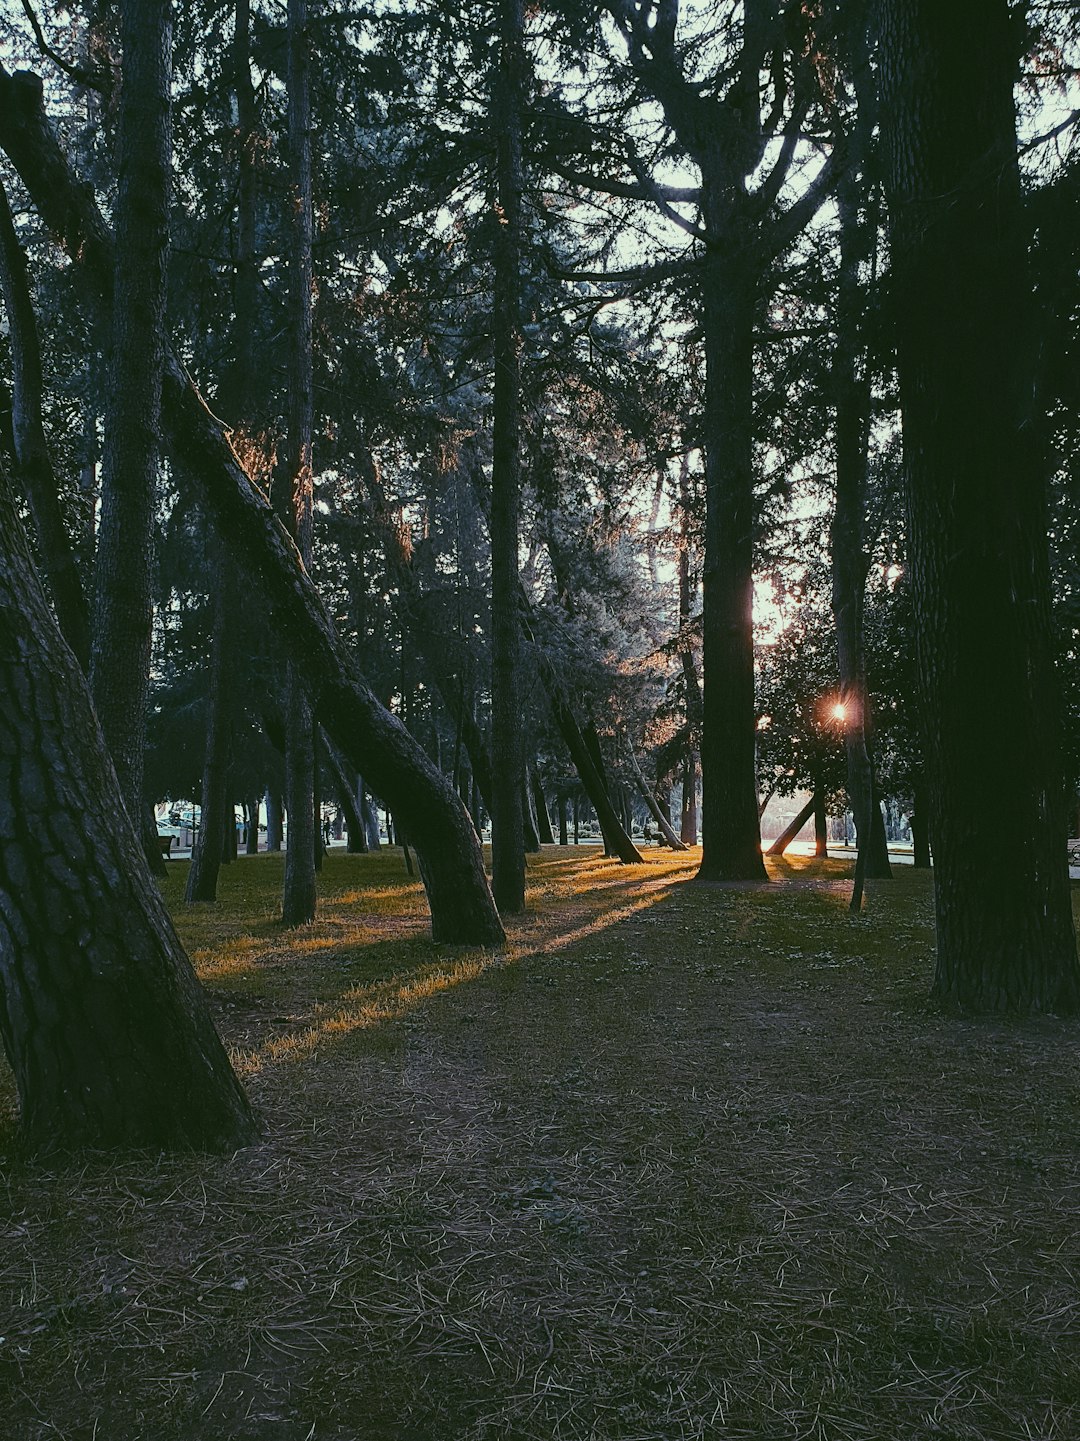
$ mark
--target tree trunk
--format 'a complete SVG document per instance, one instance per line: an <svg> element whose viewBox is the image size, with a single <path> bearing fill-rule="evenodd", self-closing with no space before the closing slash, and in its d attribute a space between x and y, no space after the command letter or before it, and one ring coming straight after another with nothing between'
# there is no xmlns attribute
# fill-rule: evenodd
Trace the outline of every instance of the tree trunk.
<svg viewBox="0 0 1080 1441"><path fill-rule="evenodd" d="M662 837L669 848L678 851L688 848L675 833L667 817L642 773L632 746L627 742L627 751L637 787L650 813L656 821Z"/></svg>
<svg viewBox="0 0 1080 1441"><path fill-rule="evenodd" d="M530 771L533 800L537 824L538 836L541 845L554 845L554 839L549 812L542 784L537 770L533 767Z"/></svg>
<svg viewBox="0 0 1080 1441"><path fill-rule="evenodd" d="M559 845L563 847L568 846L567 811L567 797L565 791L560 789L557 796L559 831Z"/></svg>
<svg viewBox="0 0 1080 1441"><path fill-rule="evenodd" d="M38 333L26 271L26 258L19 245L5 190L0 183L0 281L8 320L12 373L12 421L16 474L33 514L39 548L60 628L85 673L90 671L90 630L89 609L73 548L62 515L56 481L42 417L42 373Z"/></svg>
<svg viewBox="0 0 1080 1441"><path fill-rule="evenodd" d="M523 0L498 0L499 51L492 106L493 121L497 115L496 141L498 206L494 248L494 408L490 523L492 587L492 786L490 801L492 828L492 877L495 900L503 915L521 912L525 903L524 817L522 811L525 763L521 710L518 547L519 543L521 317L520 312L520 265L522 174L521 121L524 81Z"/></svg>
<svg viewBox="0 0 1080 1441"><path fill-rule="evenodd" d="M827 815L824 802L820 790L815 796L814 816L815 832L815 857L828 859L827 829Z"/></svg>
<svg viewBox="0 0 1080 1441"><path fill-rule="evenodd" d="M528 775L527 764L523 778L521 802L523 847L526 853L537 854L541 848L537 818L535 813Z"/></svg>
<svg viewBox="0 0 1080 1441"><path fill-rule="evenodd" d="M1072 922L1061 798L1060 717L1052 654L1045 470L1037 439L1043 429L1032 411L1037 335L1030 287L1013 105L1017 31L1006 0L878 0L888 196L891 229L910 562L914 581L917 653L924 715L937 917L936 995L969 1009L1073 1012L1080 1001L1080 977Z"/></svg>
<svg viewBox="0 0 1080 1441"><path fill-rule="evenodd" d="M245 850L247 855L258 855L260 802L258 792L253 792L246 802L247 823L245 838Z"/></svg>
<svg viewBox="0 0 1080 1441"><path fill-rule="evenodd" d="M229 617L229 599L225 587L226 561L218 545L212 542L214 555L213 576L216 587L213 603L213 623L207 683L207 722L200 802L202 823L193 850L186 891L187 902L212 902L216 900L219 869L224 857L230 741L229 693L231 682L227 658Z"/></svg>
<svg viewBox="0 0 1080 1441"><path fill-rule="evenodd" d="M267 815L267 852L280 852L282 845L282 809L281 800L275 790L268 789L265 794L265 803Z"/></svg>
<svg viewBox="0 0 1080 1441"><path fill-rule="evenodd" d="M684 755L682 767L682 794L680 818L680 838L686 846L695 846L698 842L697 769L697 757L692 748L688 748Z"/></svg>
<svg viewBox="0 0 1080 1441"><path fill-rule="evenodd" d="M313 238L310 115L310 57L307 0L288 0L288 140L290 205L289 262L288 429L283 474L289 489L285 509L289 528L306 569L311 569L313 536L312 243ZM315 761L314 719L300 674L290 663L286 683L285 805L288 817L282 923L290 928L313 921L316 911L316 877L315 848L319 841L314 822Z"/></svg>
<svg viewBox="0 0 1080 1441"><path fill-rule="evenodd" d="M791 823L785 829L772 843L768 848L766 854L778 856L783 854L786 849L797 837L807 822L815 814L818 804L816 795L812 795L806 804Z"/></svg>
<svg viewBox="0 0 1080 1441"><path fill-rule="evenodd" d="M170 0L121 0L122 82L118 131L117 193L113 212L116 241L100 516L95 576L95 605L91 676L95 707L114 762L128 815L141 828L143 760L151 646L153 530L158 457L166 266L169 240L170 94L172 67L172 9Z"/></svg>
<svg viewBox="0 0 1080 1441"><path fill-rule="evenodd" d="M921 782L917 781L914 788L913 807L909 820L912 837L914 867L928 870L931 866L931 856L929 838L928 811L928 798L925 787Z"/></svg>
<svg viewBox="0 0 1080 1441"><path fill-rule="evenodd" d="M341 755L328 739L324 739L323 750L333 783L333 790L344 813L348 836L347 853L366 853L368 849L366 832L355 794Z"/></svg>
<svg viewBox="0 0 1080 1441"><path fill-rule="evenodd" d="M139 839L127 816L82 672L59 633L37 581L5 476L0 475L0 831L0 1028L18 1089L23 1137L32 1149L133 1146L230 1150L254 1139L256 1124L209 1017L207 1004L146 867Z"/></svg>
<svg viewBox="0 0 1080 1441"><path fill-rule="evenodd" d="M609 810L620 831L625 831L622 820L616 811L606 771L600 739L595 724L590 715L582 729L581 734L590 760ZM614 831L606 829L592 792L589 792L604 839L605 855L617 855L619 844Z"/></svg>
<svg viewBox="0 0 1080 1441"><path fill-rule="evenodd" d="M837 306L837 340L833 358L833 383L836 441L836 490L831 532L832 568L832 606L836 630L849 796L859 850L867 849L864 864L867 878L890 878L891 868L878 802L870 802L872 788L871 723L863 641L863 625L867 560L864 536L870 388L861 358L862 294L858 271L869 245L869 229L859 214L861 179L850 167L836 187L840 228L840 259Z"/></svg>
<svg viewBox="0 0 1080 1441"><path fill-rule="evenodd" d="M755 288L752 279L735 264L720 265L714 258L706 271L704 305L706 365L705 441L706 455L706 536L703 575L703 717L701 761L703 795L701 880L765 880L757 807L753 632L753 331Z"/></svg>
<svg viewBox="0 0 1080 1441"><path fill-rule="evenodd" d="M464 944L498 945L505 935L493 904L474 827L448 784L397 720L380 704L332 624L288 536L239 463L219 422L213 417L176 356L167 349L162 408L167 441L237 562L259 581L268 605L266 617L272 639L300 666L320 719L350 763L363 770L373 789L401 814L420 853L435 940ZM0 142L30 191L45 221L80 260L93 294L108 295L111 284L111 239L87 189L76 184L43 114L41 81L25 73L13 79L0 66Z"/></svg>
<svg viewBox="0 0 1080 1441"><path fill-rule="evenodd" d="M238 849L235 801L231 798L232 792L227 780L226 798L223 819L221 865L232 865L238 858Z"/></svg>
<svg viewBox="0 0 1080 1441"><path fill-rule="evenodd" d="M613 809L605 786L595 767L588 745L569 707L563 699L553 678L547 674L546 662L542 662L540 669L547 691L553 716L577 770L583 786L595 811L605 843L605 852L616 856L625 863L641 863L642 857ZM578 806L575 800L575 843L579 840L578 821Z"/></svg>

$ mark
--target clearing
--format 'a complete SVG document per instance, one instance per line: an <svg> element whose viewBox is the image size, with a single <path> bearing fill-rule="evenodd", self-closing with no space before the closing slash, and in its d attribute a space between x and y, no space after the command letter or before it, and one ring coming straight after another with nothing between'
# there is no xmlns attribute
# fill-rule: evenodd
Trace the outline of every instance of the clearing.
<svg viewBox="0 0 1080 1441"><path fill-rule="evenodd" d="M697 858L650 852L645 865L624 868L592 850L548 848L530 863L530 908L503 957L431 946L419 887L405 876L400 852L327 859L319 921L293 934L276 925L281 859L247 858L225 870L219 906L183 906L184 863L170 865L167 896L267 1130L262 1143L231 1158L92 1155L66 1165L25 1165L12 1156L10 1077L0 1076L6 1119L0 1165L0 1413L11 1441L607 1441L1031 1438L1065 1441L1080 1434L1080 1146L1075 1024L1044 1019L992 1024L945 1017L924 1001L933 970L930 877L902 868L890 884L871 884L866 914L847 914L848 864L799 860L769 863L779 885L733 889L687 886Z"/></svg>

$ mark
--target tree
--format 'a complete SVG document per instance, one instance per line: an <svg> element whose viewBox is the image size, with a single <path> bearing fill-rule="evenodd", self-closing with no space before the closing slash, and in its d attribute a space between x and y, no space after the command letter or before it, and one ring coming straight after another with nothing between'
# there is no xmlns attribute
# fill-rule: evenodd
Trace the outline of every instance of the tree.
<svg viewBox="0 0 1080 1441"><path fill-rule="evenodd" d="M679 36L679 0L647 5L613 0L606 6L623 36L634 81L660 106L673 138L700 171L700 187L689 190L661 185L632 147L627 148L633 182L595 180L596 188L650 200L700 244L699 272L706 378L703 437L706 460L706 514L703 565L703 723L701 745L703 804L701 880L763 879L755 769L753 614L754 455L753 445L754 325L773 261L788 248L814 214L833 180L833 156L786 209L778 205L827 69L810 7L775 7L758 0L746 0L737 19L720 21L723 34L712 37L725 59L708 77L694 72L702 46ZM697 205L699 219L690 221L675 207L689 200ZM766 100L761 74L768 70L770 97Z"/></svg>
<svg viewBox="0 0 1080 1441"><path fill-rule="evenodd" d="M492 571L492 760L491 792L493 889L500 911L511 914L524 909L524 807L525 763L520 690L520 628L518 623L521 345L520 259L522 216L522 115L524 80L523 0L498 0L499 54L491 117L497 128L497 194L494 254L494 304L493 323L494 401L490 526Z"/></svg>
<svg viewBox="0 0 1080 1441"><path fill-rule="evenodd" d="M435 940L484 945L499 944L505 938L484 872L475 830L452 789L394 717L378 701L336 631L291 542L262 495L246 475L219 421L212 415L182 364L167 345L162 390L165 441L239 565L265 587L271 629L283 651L302 668L315 711L341 751L403 822L421 855L422 874L432 912L432 930ZM46 222L80 264L87 297L103 306L111 290L113 240L88 190L76 182L43 113L41 81L26 71L11 77L0 67L0 141Z"/></svg>
<svg viewBox="0 0 1080 1441"><path fill-rule="evenodd" d="M56 626L35 575L6 476L0 472L0 981L3 997L0 1028L18 1088L22 1137L33 1150L95 1146L231 1149L255 1139L256 1124L209 1017L205 998L172 927L123 803L83 674Z"/></svg>
<svg viewBox="0 0 1080 1441"><path fill-rule="evenodd" d="M91 678L95 706L114 761L128 814L136 826L144 826L143 757L151 648L153 527L158 459L166 268L169 238L169 190L171 135L172 0L123 0L120 9L123 76L118 135L115 267L109 347L109 380L101 490L101 515L95 566L95 594ZM159 860L155 836L147 838L147 854L153 863Z"/></svg>
<svg viewBox="0 0 1080 1441"><path fill-rule="evenodd" d="M960 0L946 8L931 0L877 0L880 57L910 556L932 813L937 928L937 996L976 1009L1072 1011L1080 1004L1080 977L1071 914L1064 840L1057 689L1053 672L1044 465L1033 406L1036 342L1016 141L1013 87L1019 50L1007 0Z"/></svg>
<svg viewBox="0 0 1080 1441"><path fill-rule="evenodd" d="M313 553L313 489L312 444L313 410L312 341L313 234L309 15L306 0L288 0L288 147L289 157L288 408L286 450L282 473L287 489L284 505L289 529L305 567L311 568ZM302 680L290 664L286 684L286 806L288 821L282 919L286 926L298 926L314 919L316 908L315 850L322 841L315 824L315 724Z"/></svg>

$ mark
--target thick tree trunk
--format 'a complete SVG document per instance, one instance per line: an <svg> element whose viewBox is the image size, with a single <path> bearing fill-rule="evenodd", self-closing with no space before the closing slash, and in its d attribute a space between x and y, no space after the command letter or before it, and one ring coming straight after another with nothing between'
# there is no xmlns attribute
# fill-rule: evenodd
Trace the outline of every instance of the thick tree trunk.
<svg viewBox="0 0 1080 1441"><path fill-rule="evenodd" d="M3 999L0 1028L18 1088L23 1136L33 1149L129 1146L230 1149L254 1139L256 1124L208 1015L207 1004L146 867L141 846L126 814L82 672L61 637L38 585L5 476L0 476L0 977Z"/></svg>
<svg viewBox="0 0 1080 1441"><path fill-rule="evenodd" d="M90 671L90 630L89 607L73 549L62 515L56 481L42 417L42 369L37 327L26 271L26 259L17 238L5 190L0 183L0 281L8 322L12 375L12 421L16 474L33 514L39 548L61 630L84 671Z"/></svg>
<svg viewBox="0 0 1080 1441"><path fill-rule="evenodd" d="M211 414L178 359L167 350L163 392L163 416L167 442L238 563L259 581L268 604L267 622L273 639L301 668L319 718L350 763L359 768L382 799L398 810L419 850L436 941L496 946L505 936L492 900L475 831L452 789L396 719L379 702L337 634L289 538L237 460L221 424ZM45 221L80 261L96 294L106 296L111 286L111 239L88 191L75 183L43 115L40 80L26 73L12 79L0 68L0 142L30 191Z"/></svg>
<svg viewBox="0 0 1080 1441"><path fill-rule="evenodd" d="M165 274L169 239L170 91L172 68L172 0L122 0L120 11L123 74L118 131L117 191L114 212L116 243L100 516L95 577L95 604L91 676L95 707L113 759L128 815L140 827L145 729L151 646L153 534L164 335Z"/></svg>
<svg viewBox="0 0 1080 1441"><path fill-rule="evenodd" d="M703 717L701 761L703 795L701 880L765 880L766 876L761 850L757 804L753 632L753 327L756 286L734 263L720 264L714 257L706 272L704 304L706 366L705 444L706 448L706 536L703 575Z"/></svg>
<svg viewBox="0 0 1080 1441"><path fill-rule="evenodd" d="M518 546L519 542L521 317L520 290L521 202L522 196L523 0L498 0L499 52L491 115L497 127L498 222L495 227L493 342L494 359L493 436L490 522L492 587L492 781L490 801L492 828L492 877L495 900L502 914L521 912L525 903L524 817L522 809L525 763L521 710Z"/></svg>
<svg viewBox="0 0 1080 1441"><path fill-rule="evenodd" d="M888 201L890 212L910 560L914 583L917 649L924 715L937 916L937 996L979 1010L1074 1011L1080 1002L1080 978L1071 913L1061 796L1059 708L1052 658L1045 473L1037 442L1042 428L1032 411L1037 337L1029 279L1013 106L1017 32L1006 0L878 0Z"/></svg>

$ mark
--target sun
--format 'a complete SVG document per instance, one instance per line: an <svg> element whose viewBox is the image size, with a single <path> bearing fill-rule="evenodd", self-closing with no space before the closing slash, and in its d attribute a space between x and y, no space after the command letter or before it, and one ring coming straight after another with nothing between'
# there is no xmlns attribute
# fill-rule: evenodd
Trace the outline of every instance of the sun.
<svg viewBox="0 0 1080 1441"><path fill-rule="evenodd" d="M838 702L831 707L831 716L838 722L843 723L847 717L847 709L844 703Z"/></svg>

